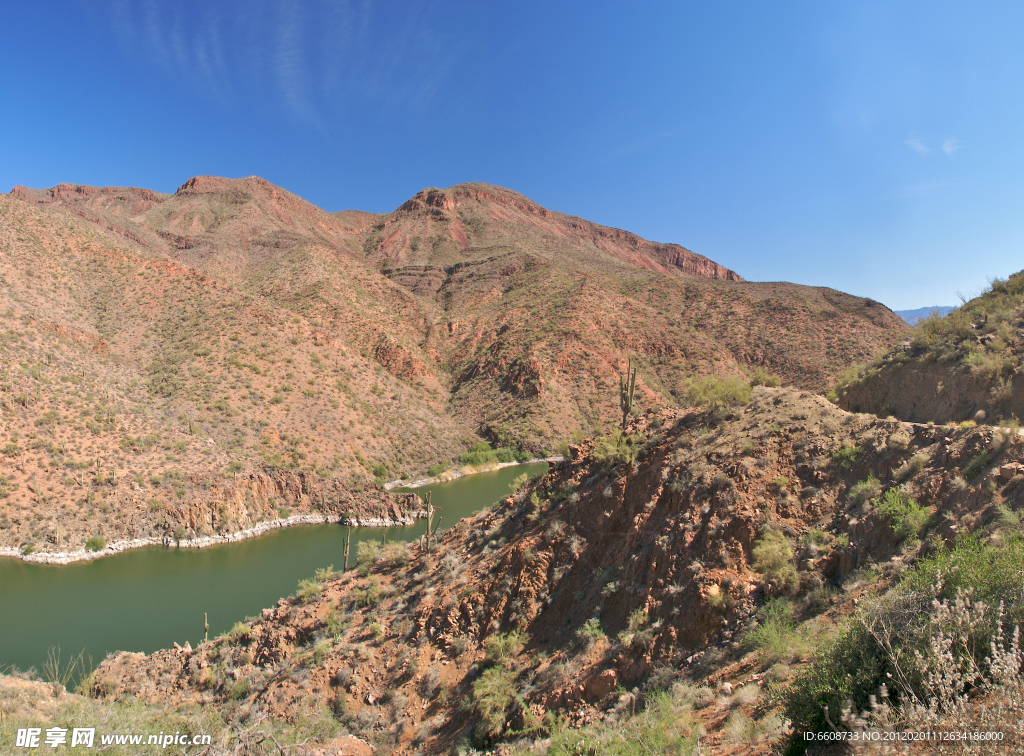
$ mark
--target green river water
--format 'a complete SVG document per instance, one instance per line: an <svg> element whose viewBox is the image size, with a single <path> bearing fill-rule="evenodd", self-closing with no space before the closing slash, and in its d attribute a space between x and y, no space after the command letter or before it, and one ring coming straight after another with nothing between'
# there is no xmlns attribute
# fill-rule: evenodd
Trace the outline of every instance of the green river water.
<svg viewBox="0 0 1024 756"><path fill-rule="evenodd" d="M0 672L12 665L22 669L42 666L49 648L59 645L63 658L81 651L97 665L112 650L150 652L188 641L194 645L203 639L203 613L208 613L211 638L230 629L234 623L275 604L279 598L293 594L300 579L312 576L317 568L342 565L346 527L334 524L297 526L273 531L255 539L198 549L145 547L89 562L58 566L27 563L11 558L0 558ZM443 529L509 493L508 483L524 472L533 477L544 473L548 465L540 463L463 477L454 481L416 489L417 494L430 491ZM353 528L351 563L359 540L416 540L425 532L425 520L404 528Z"/></svg>

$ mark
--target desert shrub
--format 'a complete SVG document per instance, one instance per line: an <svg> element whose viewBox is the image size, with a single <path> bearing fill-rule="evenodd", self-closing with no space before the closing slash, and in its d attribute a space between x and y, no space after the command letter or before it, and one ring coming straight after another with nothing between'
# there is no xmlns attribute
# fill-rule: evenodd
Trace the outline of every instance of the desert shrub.
<svg viewBox="0 0 1024 756"><path fill-rule="evenodd" d="M411 559L411 554L409 544L405 542L391 542L382 547L379 553L381 559L397 565L407 565Z"/></svg>
<svg viewBox="0 0 1024 756"><path fill-rule="evenodd" d="M448 469L448 465L442 463L429 467L427 471L428 476L435 477L446 471Z"/></svg>
<svg viewBox="0 0 1024 756"><path fill-rule="evenodd" d="M677 756L688 756L699 753L699 740L702 730L692 713L693 701L687 696L688 686L674 685L671 692L661 692L654 695L643 710L623 719L609 717L605 720L576 729L566 724L553 727L547 756L582 756L592 754L604 756L649 756L653 754Z"/></svg>
<svg viewBox="0 0 1024 756"><path fill-rule="evenodd" d="M713 585L706 596L706 600L709 608L716 612L724 613L730 610L734 604L734 599L729 593L721 590L719 586Z"/></svg>
<svg viewBox="0 0 1024 756"><path fill-rule="evenodd" d="M753 744L776 737L784 731L784 721L776 715L771 713L756 721L746 714L738 710L731 712L726 723L725 732L730 740L741 743Z"/></svg>
<svg viewBox="0 0 1024 756"><path fill-rule="evenodd" d="M708 376L701 378L693 378L685 380L681 387L681 395L691 406L707 406L716 409L745 404L750 400L751 387L749 383L741 378L732 376Z"/></svg>
<svg viewBox="0 0 1024 756"><path fill-rule="evenodd" d="M319 595L321 588L320 581L313 578L300 580L298 584L297 598L303 603L307 603L311 601Z"/></svg>
<svg viewBox="0 0 1024 756"><path fill-rule="evenodd" d="M234 683L230 691L229 698L236 701L244 698L248 695L250 688L250 684L248 680L243 678Z"/></svg>
<svg viewBox="0 0 1024 756"><path fill-rule="evenodd" d="M486 669L474 683L472 693L474 709L479 718L477 723L478 733L489 739L494 739L504 732L509 711L518 699L515 683L515 674L502 667L498 666Z"/></svg>
<svg viewBox="0 0 1024 756"><path fill-rule="evenodd" d="M102 537L94 536L87 540L85 547L87 551L100 551L106 548L106 541Z"/></svg>
<svg viewBox="0 0 1024 756"><path fill-rule="evenodd" d="M440 668L433 664L424 675L420 683L420 692L423 698L428 699L434 698L437 694L440 686L441 680Z"/></svg>
<svg viewBox="0 0 1024 756"><path fill-rule="evenodd" d="M528 481L528 476L525 472L515 477L509 485L510 490L514 493L518 492L525 486Z"/></svg>
<svg viewBox="0 0 1024 756"><path fill-rule="evenodd" d="M631 463L635 461L639 455L642 438L638 435L626 435L618 428L614 428L610 434L599 437L596 441L593 451L594 458L609 466L614 466L624 462Z"/></svg>
<svg viewBox="0 0 1024 756"><path fill-rule="evenodd" d="M913 499L903 494L896 487L886 491L878 505L878 512L889 524L898 540L903 540L907 538L918 538L928 519L928 511L922 507Z"/></svg>
<svg viewBox="0 0 1024 756"><path fill-rule="evenodd" d="M512 663L514 657L522 651L525 645L523 636L515 631L508 633L501 633L490 636L483 642L486 660L493 663L508 666Z"/></svg>
<svg viewBox="0 0 1024 756"><path fill-rule="evenodd" d="M811 661L800 671L792 684L773 694L784 705L786 715L791 721L795 730L789 753L802 753L806 746L801 733L826 731L828 727L824 717L824 707L829 707L830 712L838 712L848 697L859 703L867 700L885 679L886 655L862 623L854 621L843 626L837 636L817 650Z"/></svg>
<svg viewBox="0 0 1024 756"><path fill-rule="evenodd" d="M471 450L462 454L460 460L464 464L477 466L497 462L507 463L516 461L521 462L527 461L531 457L526 451L503 448L492 449L487 442L480 441L475 444Z"/></svg>
<svg viewBox="0 0 1024 756"><path fill-rule="evenodd" d="M898 481L904 481L920 472L924 467L928 458L926 454L918 454L906 462L896 471L895 476Z"/></svg>
<svg viewBox="0 0 1024 756"><path fill-rule="evenodd" d="M243 623L237 621L228 634L227 639L230 644L235 644L248 641L251 636L251 628Z"/></svg>
<svg viewBox="0 0 1024 756"><path fill-rule="evenodd" d="M902 451L908 448L911 438L907 433L900 431L896 431L888 437L887 444L888 448L897 451Z"/></svg>
<svg viewBox="0 0 1024 756"><path fill-rule="evenodd" d="M835 539L833 535L819 528L813 528L807 532L805 539L808 544L816 548L821 549L831 545Z"/></svg>
<svg viewBox="0 0 1024 756"><path fill-rule="evenodd" d="M362 607L372 607L377 605L383 598L383 591L380 586L379 581L373 578L365 589L357 589L353 590L353 597L356 603Z"/></svg>
<svg viewBox="0 0 1024 756"><path fill-rule="evenodd" d="M599 618L589 618L577 629L576 634L577 641L585 648L589 648L595 643L606 636L601 626Z"/></svg>
<svg viewBox="0 0 1024 756"><path fill-rule="evenodd" d="M851 468L856 461L864 452L863 448L856 446L844 445L841 449L835 452L832 456L833 461L841 471Z"/></svg>
<svg viewBox="0 0 1024 756"><path fill-rule="evenodd" d="M753 549L754 569L763 574L765 582L772 584L776 592L784 593L798 589L800 580L793 562L794 553L791 544L783 532L779 530L773 530L764 534Z"/></svg>
<svg viewBox="0 0 1024 756"><path fill-rule="evenodd" d="M963 478L968 481L975 478L990 464L991 460L990 455L988 451L983 450L972 458L961 470L963 474Z"/></svg>
<svg viewBox="0 0 1024 756"><path fill-rule="evenodd" d="M772 387L778 387L781 383L781 377L770 373L766 368L760 367L755 367L750 375L750 387L762 385Z"/></svg>
<svg viewBox="0 0 1024 756"><path fill-rule="evenodd" d="M1012 533L997 544L986 541L982 535L974 534L961 537L950 550L941 552L921 562L918 569L905 577L903 583L906 590L926 594L936 585L942 584L936 598L951 600L955 598L958 590L971 590L973 599L995 607L1004 602L1007 623L1024 625L1024 591L1021 586L1020 574L1024 574L1024 538L1019 534ZM986 632L991 635L995 629L990 623Z"/></svg>
<svg viewBox="0 0 1024 756"><path fill-rule="evenodd" d="M864 505L875 499L881 492L882 487L880 481L873 475L867 479L856 484L851 488L848 494L848 500L851 505L857 506Z"/></svg>
<svg viewBox="0 0 1024 756"><path fill-rule="evenodd" d="M1002 629L1024 623L1024 595L1019 578L1024 569L1024 538L1014 533L997 544L976 533L959 538L953 547L922 560L915 571L906 573L899 585L877 599L866 601L856 616L849 621L832 641L821 647L791 686L777 692L796 730L790 752L803 752L801 732L827 730L822 707L838 712L848 697L861 709L883 681L896 687L893 692L897 705L934 701L940 714L947 704L935 696L942 687L959 690L944 696L946 703L965 692L961 683L978 684Z"/></svg>
<svg viewBox="0 0 1024 756"><path fill-rule="evenodd" d="M790 646L790 640L796 628L794 605L788 600L779 598L768 601L758 613L759 625L744 636L743 644L746 648L758 651L764 664L773 663L787 657Z"/></svg>
<svg viewBox="0 0 1024 756"><path fill-rule="evenodd" d="M370 570L379 558L381 553L381 546L380 542L373 540L365 540L359 542L357 546L356 559L357 567L362 574L368 574Z"/></svg>

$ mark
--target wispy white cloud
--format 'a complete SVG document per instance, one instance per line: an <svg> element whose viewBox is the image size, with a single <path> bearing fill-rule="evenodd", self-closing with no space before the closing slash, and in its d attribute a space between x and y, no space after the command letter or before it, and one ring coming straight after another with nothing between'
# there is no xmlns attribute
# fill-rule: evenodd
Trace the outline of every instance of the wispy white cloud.
<svg viewBox="0 0 1024 756"><path fill-rule="evenodd" d="M279 7L279 24L275 50L273 56L273 63L278 85L286 103L294 114L301 119L311 124L322 128L323 120L310 99L308 89L309 76L305 52L307 46L304 40L304 26L300 4L283 1Z"/></svg>
<svg viewBox="0 0 1024 756"><path fill-rule="evenodd" d="M905 143L908 147L922 155L927 155L931 150L920 138L913 137L906 140Z"/></svg>
<svg viewBox="0 0 1024 756"><path fill-rule="evenodd" d="M155 65L178 82L188 84L207 97L227 107L251 96L261 103L274 100L290 117L324 132L337 117L359 112L426 108L461 69L472 43L453 36L444 18L445 4L440 0L414 4L400 14L370 0L339 0L323 4L296 3L292 0L258 0L248 3L212 3L207 6L162 3L158 0L111 0L107 17L116 40L127 55Z"/></svg>
<svg viewBox="0 0 1024 756"><path fill-rule="evenodd" d="M947 156L951 156L964 147L963 146L959 139L950 138L944 141L942 145L942 150Z"/></svg>

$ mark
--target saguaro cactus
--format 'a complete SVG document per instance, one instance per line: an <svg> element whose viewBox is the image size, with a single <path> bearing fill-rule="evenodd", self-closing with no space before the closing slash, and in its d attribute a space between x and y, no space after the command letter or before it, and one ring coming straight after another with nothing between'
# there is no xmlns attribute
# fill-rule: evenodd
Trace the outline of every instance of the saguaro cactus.
<svg viewBox="0 0 1024 756"><path fill-rule="evenodd" d="M208 618L207 613L204 612L204 643L208 642L208 635L209 629Z"/></svg>
<svg viewBox="0 0 1024 756"><path fill-rule="evenodd" d="M351 527L349 526L347 530L347 535L344 548L344 569L347 570L348 566L350 552L351 540Z"/></svg>
<svg viewBox="0 0 1024 756"><path fill-rule="evenodd" d="M625 376L620 372L620 406L622 413L622 430L625 431L628 417L633 407L635 386L637 369L632 366L631 358L627 364L627 370Z"/></svg>
<svg viewBox="0 0 1024 756"><path fill-rule="evenodd" d="M430 502L430 493L428 492L426 497L427 511L427 518L428 520L426 534L426 550L428 554L430 551L431 541L433 521L434 510Z"/></svg>

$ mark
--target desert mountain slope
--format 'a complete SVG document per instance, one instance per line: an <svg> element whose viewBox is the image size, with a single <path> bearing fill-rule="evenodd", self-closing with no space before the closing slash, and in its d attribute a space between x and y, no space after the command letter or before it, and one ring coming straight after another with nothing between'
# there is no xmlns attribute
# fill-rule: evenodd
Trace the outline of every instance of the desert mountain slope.
<svg viewBox="0 0 1024 756"><path fill-rule="evenodd" d="M319 492L370 488L374 479L420 474L434 464L455 460L477 434L536 453L553 449L573 431L588 431L618 416L616 377L629 358L639 365L639 406L685 405L690 378L712 374L740 376L757 366L803 388L822 389L842 370L900 339L906 327L891 311L874 302L831 290L780 283L749 283L723 267L677 245L662 244L548 210L509 190L478 184L425 190L390 214L329 213L259 178L231 179L199 176L167 195L144 189L60 185L44 191L19 187L0 199L0 340L4 467L5 546L65 547L93 534L108 537L185 530L207 533L242 527L285 508L302 513L321 500ZM213 483L274 471L296 477L252 499ZM135 525L119 517L128 507L145 510ZM65 504L79 513L62 530Z"/></svg>
<svg viewBox="0 0 1024 756"><path fill-rule="evenodd" d="M993 422L1024 417L1024 384L1020 373L1024 365L1024 274L1024 270L1004 280L994 279L990 290L943 317L933 316L921 322L909 337L874 362L850 371L841 379L836 391L838 402L845 408L919 421L945 422L971 420Z"/></svg>
<svg viewBox="0 0 1024 756"><path fill-rule="evenodd" d="M409 266L442 267L492 256L494 250L514 248L522 252L532 252L554 262L570 262L579 267L639 269L702 278L743 281L737 274L676 244L661 244L648 241L630 233L545 209L522 195L504 188L483 184L463 184L445 189L425 189L375 224L373 232L364 242L364 249L373 260L398 272Z"/></svg>
<svg viewBox="0 0 1024 756"><path fill-rule="evenodd" d="M459 454L470 431L449 414L437 381L403 382L383 369L371 349L358 345L374 333L357 325L358 336L351 340L281 303L253 288L231 284L164 256L61 207L35 205L0 196L0 320L0 410L3 422L0 545L58 549L79 547L93 534L115 539L169 535L181 528L196 534L233 531L279 515L281 508L303 513L328 500L336 508L381 475L417 470ZM359 275L395 294L395 301L412 301L410 296L356 262L341 260L359 269L345 280L353 302L343 312L359 324L381 300L359 289ZM249 476L266 472L275 478L271 486ZM289 287L299 285L278 271Z"/></svg>

